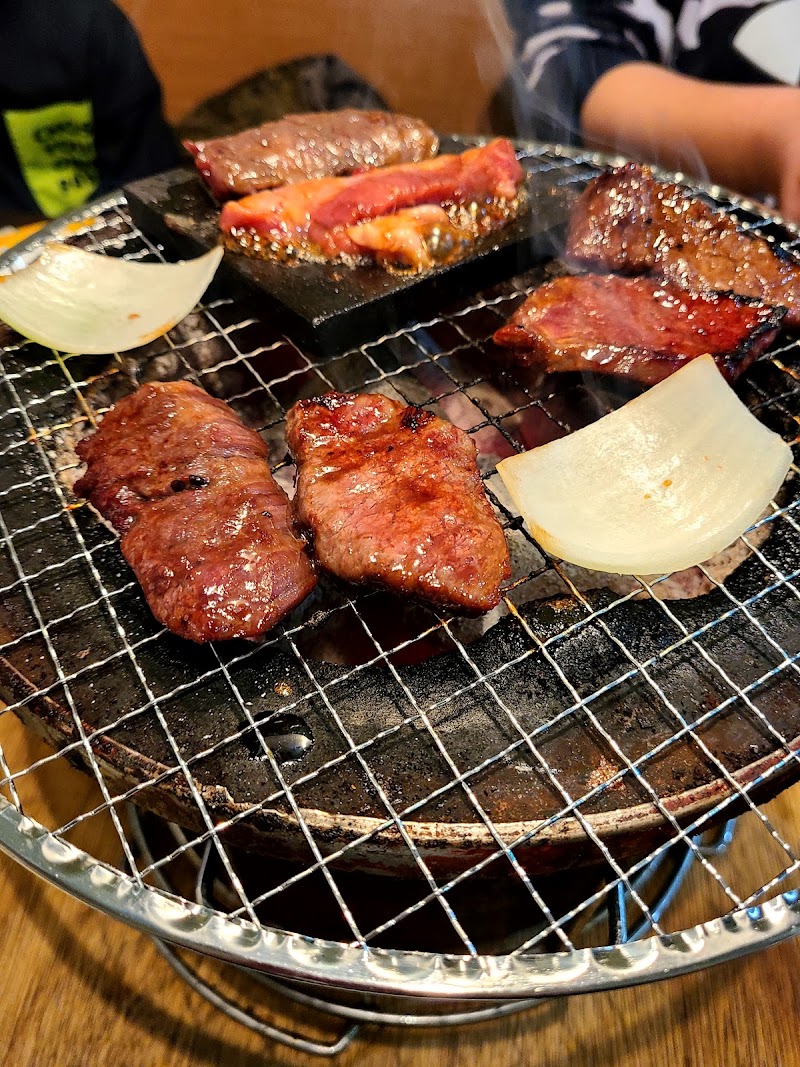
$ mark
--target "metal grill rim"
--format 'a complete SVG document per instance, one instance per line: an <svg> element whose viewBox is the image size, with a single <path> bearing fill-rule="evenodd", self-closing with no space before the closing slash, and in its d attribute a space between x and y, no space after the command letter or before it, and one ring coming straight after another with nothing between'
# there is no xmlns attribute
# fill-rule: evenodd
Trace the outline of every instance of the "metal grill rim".
<svg viewBox="0 0 800 1067"><path fill-rule="evenodd" d="M529 732L493 687L494 677L513 663L502 664L497 671L482 673L448 619L441 616L430 631L443 629L476 679L465 688L481 687L507 717L518 735L511 749L527 748L562 795L565 805L545 822L554 823L563 818L575 818L585 834L600 848L615 876L598 894L624 886L647 917L648 905L638 898L633 876L676 841L690 842L689 834L733 802L742 801L786 854L788 866L744 900L696 847L697 859L719 884L734 907L725 917L667 936L654 918L651 925L656 937L613 949L577 949L563 927L568 916L554 917L514 855L514 848L540 830L524 823L497 823L483 809L469 783L484 763L461 771L452 760L428 715L389 658L402 646L386 649L372 633L353 598L330 610L352 610L374 645L375 655L368 664L383 663L403 690L414 712L391 730L402 730L410 721L421 722L450 765L453 778L443 789L456 789L465 796L476 822L498 848L486 860L440 885L409 837L407 816L429 803L435 793L398 812L375 778L363 753L381 735L357 744L340 718L328 691L366 665L361 663L328 683L319 681L288 630L274 640L286 640L309 677L310 690L295 702L321 697L347 745L333 762L356 758L380 798L386 817L379 821L381 830L393 827L404 837L430 894L383 925L388 928L429 902L438 903L464 946L464 956L380 949L367 944L383 927L362 933L340 891L331 864L353 841L329 856L320 853L314 840L314 823L306 818L293 793L305 781L302 776L289 785L228 669L252 652L232 659L222 659L215 647L216 667L186 685L197 686L212 676L224 677L246 720L241 733L253 732L281 788L231 820L245 819L256 808L285 797L305 835L316 861L300 877L319 871L326 880L354 937L348 945L262 927L254 910L263 898L247 896L219 838L225 828L212 822L190 768L206 751L184 758L158 703L174 698L181 685L166 695L154 693L138 662L137 649L142 642L158 640L163 628L138 642L131 642L115 611L114 599L136 583L108 590L92 557L113 540L88 547L70 511L57 466L42 443L62 426L38 428L29 410L57 398L73 396L85 415L75 415L75 424L94 419L82 393L92 380L72 376L71 358L57 355L43 364L5 372L2 381L15 403L0 416L20 417L30 435L0 448L0 457L34 442L45 470L30 481L0 491L2 498L36 483L48 484L63 506L26 528L9 531L0 511L0 530L19 576L0 593L21 592L29 599L38 627L0 647L43 635L58 678L36 696L57 688L66 694L80 737L65 748L84 753L104 797L102 804L50 832L23 813L16 781L65 754L64 748L16 772L11 771L0 746L0 787L7 787L12 801L0 795L0 848L74 894L152 934L189 948L287 976L382 991L436 996L529 997L566 991L588 991L679 973L756 949L800 931L800 897L795 890L755 903L800 868L800 860L749 794L788 764L800 762L800 738L784 738L749 695L784 670L800 675L800 653L787 652L750 610L760 598L786 587L800 600L800 570L785 575L758 547L745 542L773 573L775 582L743 602L707 573L732 604L728 612L708 623L708 628L739 612L757 629L780 657L771 670L746 686L737 685L684 625L682 637L652 660L665 657L684 644L693 645L728 685L732 695L689 723L647 672L651 664L639 660L605 623L604 615L637 593L628 593L597 611L553 561L544 565L558 572L588 615L572 625L598 623L630 662L630 671L589 695L581 695L553 658L550 648L574 628L544 640L529 630L531 648L525 654L547 656L575 700L558 719L580 710L606 739L625 768L581 797L571 797L533 742L553 721ZM150 709L158 716L177 763L166 773L183 777L207 828L174 852L139 869L116 810L150 782L112 797L90 742L120 722ZM247 318L227 327L217 312L232 302L224 297L197 308L212 324L208 334L176 342L167 334L162 352L176 357L189 379L201 382L204 374L243 364L257 385L226 400L241 400L263 389L279 411L286 411L272 390L295 376L312 372L333 389L324 362L310 357L287 337L243 353L230 335L257 322ZM481 957L463 927L446 893L488 863L506 861L550 924L504 957ZM628 774L649 792L651 800L640 808L672 823L677 834L629 868L618 865L581 809L592 799ZM659 750L685 737L713 761L733 791L687 827L678 826L641 769ZM649 685L681 729L660 745L633 761L603 728L590 705L633 674ZM785 755L775 760L771 756L753 780L743 783L706 747L696 731L731 701L741 700L775 737ZM230 916L191 904L143 881L186 849L208 842L218 853L242 904ZM147 697L147 702L111 724L85 733L69 686L85 672L100 669L116 658L131 664ZM49 629L101 604L116 627L122 647L107 657L66 675L49 635ZM48 572L80 559L88 568L99 591L96 601L79 605L61 618L44 620L29 586ZM94 236L109 226L109 218L127 226L123 197L115 193L70 216L72 231L89 237L98 252L125 246L136 239L143 246L127 258L164 257L160 248L134 229L100 243ZM417 334L443 321L434 318L358 347L376 375L360 383L359 389L395 378L415 365L384 371L370 350L394 337L406 336L430 362L475 344L455 320L475 310L493 308L517 297L521 291L500 294L457 310L448 320L464 342L444 352L427 352ZM14 539L40 525L67 517L80 550L39 572L27 574L14 549ZM63 839L64 834L101 811L109 811L131 875L104 865ZM554 146L529 146L528 155L552 160L553 168L566 161L576 167L597 167L623 160ZM445 370L453 389L432 397L429 404L461 392L484 417L470 432L492 427L516 448L500 422L470 391L488 376L462 384ZM250 362L256 357L285 345L294 349L301 365L267 382ZM45 396L23 399L25 375L57 363L65 378L65 386ZM230 358L198 371L183 350L218 337L233 351ZM56 222L0 260L0 266L17 266L34 255L47 239L63 237L65 220ZM761 212L753 202L727 194L717 187L706 187L709 196L729 200L733 214ZM762 523L788 522L800 534L794 512L799 501L779 506ZM550 932L561 939L563 951L533 955L530 952ZM642 590L681 628L668 603L642 582ZM503 417L543 403L529 394L527 401L510 410ZM505 515L505 526L515 524L487 483L488 496ZM781 245L792 255L800 245L800 236ZM763 401L779 405L793 390ZM26 343L4 347L5 355L25 348ZM791 378L796 377L777 359L774 364ZM596 899L589 896L576 911L589 907ZM364 840L375 836L375 827L365 828ZM761 224L784 220L762 215ZM792 345L770 352L773 359ZM506 597L506 606L513 615L514 603ZM312 773L320 774L332 764L324 764ZM445 705L464 689L442 699ZM27 701L12 703L0 715Z"/></svg>

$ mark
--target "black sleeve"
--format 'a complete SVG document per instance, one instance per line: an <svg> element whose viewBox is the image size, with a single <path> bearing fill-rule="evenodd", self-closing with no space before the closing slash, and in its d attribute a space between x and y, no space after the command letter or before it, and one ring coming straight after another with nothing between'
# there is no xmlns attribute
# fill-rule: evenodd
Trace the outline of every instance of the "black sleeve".
<svg viewBox="0 0 800 1067"><path fill-rule="evenodd" d="M639 0L634 4L620 0L506 0L506 6L516 41L516 62L512 77L514 118L520 134L534 138L580 144L580 110L591 88L602 75L619 64L632 61L670 62L674 29L673 16L655 0Z"/></svg>
<svg viewBox="0 0 800 1067"><path fill-rule="evenodd" d="M181 161L177 143L163 116L160 86L150 67L135 30L126 17L110 0L95 0L90 33L91 94L92 98L97 162L101 193L125 182L167 169Z"/></svg>

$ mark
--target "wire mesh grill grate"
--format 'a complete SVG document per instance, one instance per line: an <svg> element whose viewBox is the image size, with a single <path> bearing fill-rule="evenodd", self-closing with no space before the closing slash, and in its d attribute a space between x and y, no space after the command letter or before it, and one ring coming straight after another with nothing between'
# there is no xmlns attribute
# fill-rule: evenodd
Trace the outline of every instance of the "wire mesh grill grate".
<svg viewBox="0 0 800 1067"><path fill-rule="evenodd" d="M8 702L0 717L0 789L14 813L46 828L48 841L79 844L116 866L121 855L136 887L170 883L179 901L194 898L171 877L190 856L203 854L215 889L204 903L259 930L292 932L343 946L525 960L614 940L609 909L620 892L637 918L637 936L672 932L642 879L663 856L693 856L715 905L698 923L794 891L800 866L796 835L763 803L800 776L800 538L792 473L783 495L725 558L679 579L600 580L544 556L514 513L494 469L498 459L566 433L610 410L626 397L609 383L555 382L498 372L484 354L485 341L533 287L558 266L550 263L447 308L442 315L326 359L305 351L259 316L257 305L214 291L178 328L134 353L110 358L59 355L7 334L0 349L0 661ZM225 400L269 442L277 479L290 490L294 473L283 437L285 412L296 400L332 389L375 391L427 408L465 429L477 444L486 491L507 533L514 572L500 609L482 623L451 618L418 606L402 612L381 593L349 589L330 581L261 643L189 647L153 621L106 525L70 491L79 469L73 445L117 399L146 380L187 378ZM741 394L760 419L794 443L800 415L800 348L786 336L743 382ZM133 226L120 196L69 226L69 241L111 255L158 261L164 251ZM577 190L601 165L597 157L542 150L525 154L529 170L551 175L554 190ZM764 848L758 864L708 848L708 836L728 818L743 814L757 826ZM154 810L184 828L156 854L141 855L125 813L128 802ZM743 226L793 252L799 240L778 223L713 191ZM40 800L55 768L70 762L90 770L92 786L50 805ZM11 711L56 748L21 741ZM89 844L103 835L107 856Z"/></svg>

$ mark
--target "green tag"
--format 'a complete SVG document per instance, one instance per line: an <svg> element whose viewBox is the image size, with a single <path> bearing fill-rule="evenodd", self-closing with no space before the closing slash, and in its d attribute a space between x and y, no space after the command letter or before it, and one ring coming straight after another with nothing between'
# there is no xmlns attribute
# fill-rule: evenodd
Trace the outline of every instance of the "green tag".
<svg viewBox="0 0 800 1067"><path fill-rule="evenodd" d="M3 115L23 176L34 199L45 216L55 217L83 203L98 186L98 177L95 159L92 106L90 101L59 103L36 109L6 111Z"/></svg>

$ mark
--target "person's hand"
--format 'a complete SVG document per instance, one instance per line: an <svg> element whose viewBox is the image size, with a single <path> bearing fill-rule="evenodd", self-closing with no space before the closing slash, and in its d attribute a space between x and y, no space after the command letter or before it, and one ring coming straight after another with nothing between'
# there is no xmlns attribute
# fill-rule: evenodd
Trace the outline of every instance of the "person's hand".
<svg viewBox="0 0 800 1067"><path fill-rule="evenodd" d="M720 84L701 81L648 63L631 63L612 69L596 83L583 105L582 121L585 140L599 147L610 147L666 167L709 178L736 191L757 197L774 196L783 215L800 223L800 87Z"/></svg>
<svg viewBox="0 0 800 1067"><path fill-rule="evenodd" d="M796 223L800 223L800 136L795 136L792 142L787 148L781 175L779 194L779 210L785 218Z"/></svg>
<svg viewBox="0 0 800 1067"><path fill-rule="evenodd" d="M800 223L800 88L780 87L775 90L774 105L763 118L769 130L766 147L771 156L772 179L769 190L777 199L780 213L789 220Z"/></svg>

